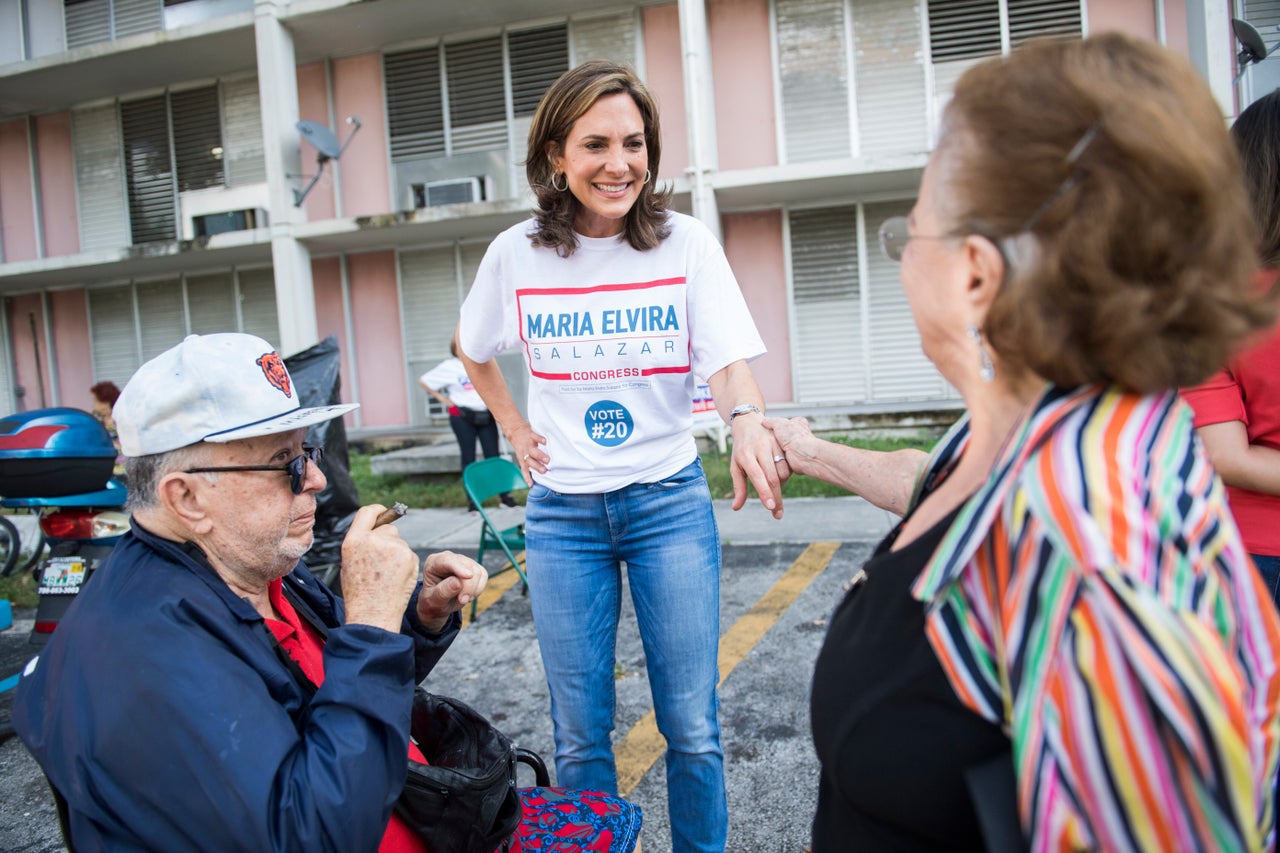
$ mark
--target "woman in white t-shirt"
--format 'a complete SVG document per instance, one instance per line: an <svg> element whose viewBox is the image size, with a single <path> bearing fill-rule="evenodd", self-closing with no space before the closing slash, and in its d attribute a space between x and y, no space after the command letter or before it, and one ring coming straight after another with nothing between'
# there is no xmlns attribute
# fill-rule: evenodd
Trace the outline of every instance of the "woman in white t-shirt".
<svg viewBox="0 0 1280 853"><path fill-rule="evenodd" d="M534 218L500 233L488 249L460 314L460 360L515 450L528 482L526 541L532 610L551 696L558 785L617 792L617 781L610 736L614 726L614 655L624 564L645 650L658 727L667 740L666 766L673 850L723 851L728 822L716 704L720 545L712 504L691 431L695 374L707 377L720 414L731 424L735 510L746 502L748 478L772 514L782 516L781 484L789 473L779 447L762 425L764 400L746 362L766 351L721 248L705 225L667 208L671 190L655 191L652 179L659 169L660 131L656 105L643 83L625 65L593 60L567 72L547 91L532 121L525 170L539 204ZM528 421L519 413L494 359L499 352L521 347L529 369Z"/></svg>
<svg viewBox="0 0 1280 853"><path fill-rule="evenodd" d="M419 378L420 386L447 409L451 428L459 445L462 472L475 460L478 439L485 459L499 456L499 436L496 422L486 407L484 401L474 388L461 361L457 357L457 341L450 341L451 357L438 364ZM515 501L508 492L500 496L501 503L509 507L515 506ZM468 496L468 512L478 511Z"/></svg>

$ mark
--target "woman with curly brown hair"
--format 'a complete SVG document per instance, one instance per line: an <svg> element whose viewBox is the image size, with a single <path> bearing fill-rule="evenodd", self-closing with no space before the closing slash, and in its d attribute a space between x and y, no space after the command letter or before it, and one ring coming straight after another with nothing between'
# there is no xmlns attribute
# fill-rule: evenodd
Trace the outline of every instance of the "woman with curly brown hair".
<svg viewBox="0 0 1280 853"><path fill-rule="evenodd" d="M1261 850L1272 842L1271 784L1277 767L1280 619L1260 585L1177 387L1205 378L1275 312L1251 288L1253 231L1237 159L1212 95L1187 62L1151 43L1111 33L1089 39L1029 45L970 69L958 82L910 217L884 223L880 243L899 271L926 354L963 397L967 412L930 453L879 454L820 441L802 420L768 420L794 471L830 479L906 516L872 555L832 618L816 665L811 697L812 729L822 769L812 850L983 848L1002 831L1034 849Z"/></svg>

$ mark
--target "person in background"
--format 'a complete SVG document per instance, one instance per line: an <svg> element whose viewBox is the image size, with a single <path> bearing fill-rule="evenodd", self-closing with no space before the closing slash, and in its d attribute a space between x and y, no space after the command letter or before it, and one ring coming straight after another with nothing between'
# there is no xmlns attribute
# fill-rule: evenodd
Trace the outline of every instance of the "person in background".
<svg viewBox="0 0 1280 853"><path fill-rule="evenodd" d="M499 437L497 424L472 384L461 361L457 357L457 343L451 339L450 344L451 357L441 362L420 377L418 381L422 388L448 411L450 425L459 445L462 471L475 461L477 439L486 459L499 456ZM502 504L513 508L517 503L509 493L502 493L500 499ZM476 508L468 495L468 511L475 512Z"/></svg>
<svg viewBox="0 0 1280 853"><path fill-rule="evenodd" d="M124 457L120 450L120 445L114 420L112 410L121 392L119 388L112 381L102 381L91 386L90 391L94 399L93 407L91 412L109 433L117 452L116 460L112 476L121 477L124 473Z"/></svg>
<svg viewBox="0 0 1280 853"><path fill-rule="evenodd" d="M461 312L457 338L465 370L515 450L530 487L526 503L526 552L532 610L550 693L559 784L616 792L617 778L611 739L615 713L615 649L624 563L645 651L658 728L664 736L669 814L674 851L723 851L728 818L716 694L721 548L710 495L691 431L694 375L705 376L733 436L734 509L744 505L749 478L767 509L781 517L785 468L775 440L761 425L764 402L747 362L766 351L721 248L701 222L669 210L670 190L656 190L661 138L657 106L633 70L613 62L592 60L564 73L545 94L532 120L525 169L538 203L534 221L514 225L491 242ZM530 374L527 421L516 406L493 357L518 345L524 349Z"/></svg>
<svg viewBox="0 0 1280 853"><path fill-rule="evenodd" d="M1280 618L1251 563L1178 388L1204 380L1276 312L1253 288L1253 232L1238 161L1214 98L1189 63L1153 43L1111 33L1083 39L1033 43L970 68L957 83L910 216L883 223L880 245L899 270L925 354L963 397L966 411L930 453L865 451L817 439L803 419L767 419L793 471L836 482L905 517L875 550L832 616L815 668L810 699L812 732L821 770L812 851L983 849L1002 836L1032 850L1264 850L1273 844L1272 786L1277 766Z"/></svg>
<svg viewBox="0 0 1280 853"><path fill-rule="evenodd" d="M1184 396L1195 412L1195 427L1227 489L1229 503L1246 545L1274 601L1280 606L1280 330L1272 330L1264 339L1231 361L1230 365L1196 388L1184 390ZM1264 292L1280 283L1280 89L1255 101L1239 115L1230 130L1244 166L1246 186L1260 234L1259 251L1261 268L1255 284Z"/></svg>

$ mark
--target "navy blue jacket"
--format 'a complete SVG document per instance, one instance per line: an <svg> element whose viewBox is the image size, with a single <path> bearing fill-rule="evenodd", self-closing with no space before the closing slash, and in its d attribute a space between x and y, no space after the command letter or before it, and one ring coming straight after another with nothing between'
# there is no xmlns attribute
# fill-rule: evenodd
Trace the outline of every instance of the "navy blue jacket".
<svg viewBox="0 0 1280 853"><path fill-rule="evenodd" d="M293 573L302 583L302 597L332 628L324 648L325 682L309 701L280 656L261 615L217 576L197 550L150 534L135 524L84 588L16 690L12 718L16 732L69 805L71 838L77 850L375 851L406 778L412 692L456 636L461 622L455 613L441 634L428 634L414 616L415 591L401 635L362 625L343 626L343 604L300 564Z"/></svg>

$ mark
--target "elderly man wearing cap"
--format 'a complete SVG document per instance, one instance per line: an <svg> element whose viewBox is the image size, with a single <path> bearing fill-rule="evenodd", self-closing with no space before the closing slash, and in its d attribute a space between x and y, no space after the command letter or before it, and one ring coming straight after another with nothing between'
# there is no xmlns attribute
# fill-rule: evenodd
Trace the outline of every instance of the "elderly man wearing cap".
<svg viewBox="0 0 1280 853"><path fill-rule="evenodd" d="M381 506L363 507L354 517L342 549L342 600L335 597L298 562L311 545L317 494L327 485L315 450L302 444L306 426L343 415L354 405L300 408L284 363L265 340L243 334L192 336L143 366L124 389L113 411L129 476L133 528L82 591L44 651L27 666L16 695L12 723L67 806L64 826L79 849L216 850L422 850L420 842L391 812L405 780L411 694L460 629L457 611L482 591L487 577L483 567L459 554L435 553L422 565L393 527L373 525ZM287 654L319 688L312 698L305 694L281 656ZM325 637L305 618L310 611L330 626Z"/></svg>

